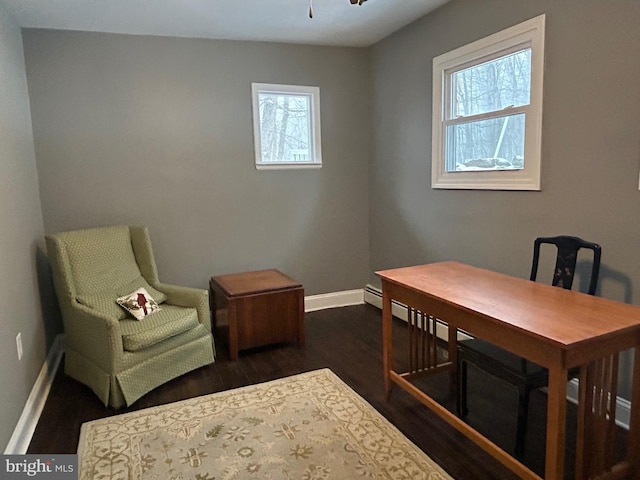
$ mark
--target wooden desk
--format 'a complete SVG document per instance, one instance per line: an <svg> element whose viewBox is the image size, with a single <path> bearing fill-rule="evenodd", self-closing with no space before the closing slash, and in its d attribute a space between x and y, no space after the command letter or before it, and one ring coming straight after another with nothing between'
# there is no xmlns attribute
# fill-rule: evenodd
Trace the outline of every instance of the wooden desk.
<svg viewBox="0 0 640 480"><path fill-rule="evenodd" d="M540 477L412 384L412 377L446 368L450 369L455 380L457 330L462 329L549 369L547 419L545 479L563 480L565 446L566 390L568 369L578 365L587 367L581 368L576 455L576 478L618 479L625 478L640 479L640 354L634 356L632 404L626 461L611 466L610 436L615 432L615 407L618 353L633 347L640 351L640 307L626 304L546 285L454 262L444 262L376 272L382 278L383 301L382 325L383 337L383 363L385 387L388 397L394 383L406 390L522 478L536 480ZM407 305L410 337L410 370L404 373L394 372L392 336L392 300ZM436 355L430 355L436 319L447 323L449 328L448 338L449 362L438 362ZM602 401L613 397L613 402Z"/></svg>

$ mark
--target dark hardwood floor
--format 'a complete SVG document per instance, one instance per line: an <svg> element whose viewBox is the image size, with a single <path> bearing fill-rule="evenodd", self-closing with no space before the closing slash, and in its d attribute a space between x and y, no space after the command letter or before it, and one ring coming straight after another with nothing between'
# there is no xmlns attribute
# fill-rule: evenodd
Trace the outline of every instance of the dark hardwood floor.
<svg viewBox="0 0 640 480"><path fill-rule="evenodd" d="M62 364L56 376L27 453L76 453L82 423L104 417L270 380L320 368L329 368L349 385L452 476L460 480L513 479L518 478L405 392L395 387L389 402L385 400L383 391L381 357L381 312L369 304L310 312L305 315L306 347L300 349L293 345L257 349L241 352L239 361L230 361L223 343L217 340L217 359L215 363L182 376L150 392L128 408L116 411L105 407L88 388L64 375ZM512 451L515 439L516 393L498 381L469 367L469 411L468 422L508 451ZM524 462L539 474L543 472L546 396L537 390L531 397L529 425ZM450 409L454 408L454 400L448 389L448 374L433 376L421 386ZM573 478L572 446L575 436L575 408L569 404L567 478ZM398 320L394 326L394 337L403 338L404 324ZM398 351L398 362L403 361L402 341L393 345Z"/></svg>

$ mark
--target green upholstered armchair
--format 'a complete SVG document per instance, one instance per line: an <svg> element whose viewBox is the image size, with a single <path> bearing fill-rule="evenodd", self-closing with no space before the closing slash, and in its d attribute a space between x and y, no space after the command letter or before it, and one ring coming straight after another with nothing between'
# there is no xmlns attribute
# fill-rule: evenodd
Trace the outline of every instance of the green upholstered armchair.
<svg viewBox="0 0 640 480"><path fill-rule="evenodd" d="M46 237L55 288L61 309L66 336L65 373L90 387L104 404L117 408L131 404L146 393L169 380L214 361L214 352L207 290L160 284L148 230L144 227L130 226L110 226L105 227L58 233ZM160 309L138 321L116 302L118 298L129 294L143 286L160 305Z"/></svg>

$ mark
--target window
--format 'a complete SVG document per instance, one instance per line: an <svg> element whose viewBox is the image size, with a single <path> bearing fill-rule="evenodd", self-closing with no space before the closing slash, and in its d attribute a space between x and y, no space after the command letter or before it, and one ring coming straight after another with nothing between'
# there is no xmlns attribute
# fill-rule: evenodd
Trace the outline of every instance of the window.
<svg viewBox="0 0 640 480"><path fill-rule="evenodd" d="M252 83L255 159L256 169L315 168L319 168L322 164L321 153L319 87Z"/></svg>
<svg viewBox="0 0 640 480"><path fill-rule="evenodd" d="M526 190L540 190L540 172L543 70L544 64L544 15L535 18L433 59L432 183L432 188Z"/></svg>

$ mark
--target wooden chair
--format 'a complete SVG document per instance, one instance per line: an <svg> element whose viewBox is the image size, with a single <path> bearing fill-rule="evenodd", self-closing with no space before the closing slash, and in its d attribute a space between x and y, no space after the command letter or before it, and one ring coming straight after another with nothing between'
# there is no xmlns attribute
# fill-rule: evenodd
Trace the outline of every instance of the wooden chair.
<svg viewBox="0 0 640 480"><path fill-rule="evenodd" d="M519 393L515 454L520 457L524 451L524 443L527 429L529 395L532 390L546 386L548 382L548 373L547 369L480 339L472 339L458 342L458 370L457 414L463 418L468 414L467 403L467 364L472 363L478 368L514 386ZM588 294L594 295L597 287L601 255L601 247L597 244L585 241L574 236L538 237L534 243L534 252L530 280L535 281L537 276L541 244L551 244L557 247L556 262L552 285L568 289L572 288L579 249L585 248L593 251L593 256ZM569 380L578 376L580 368L574 368L569 371Z"/></svg>

